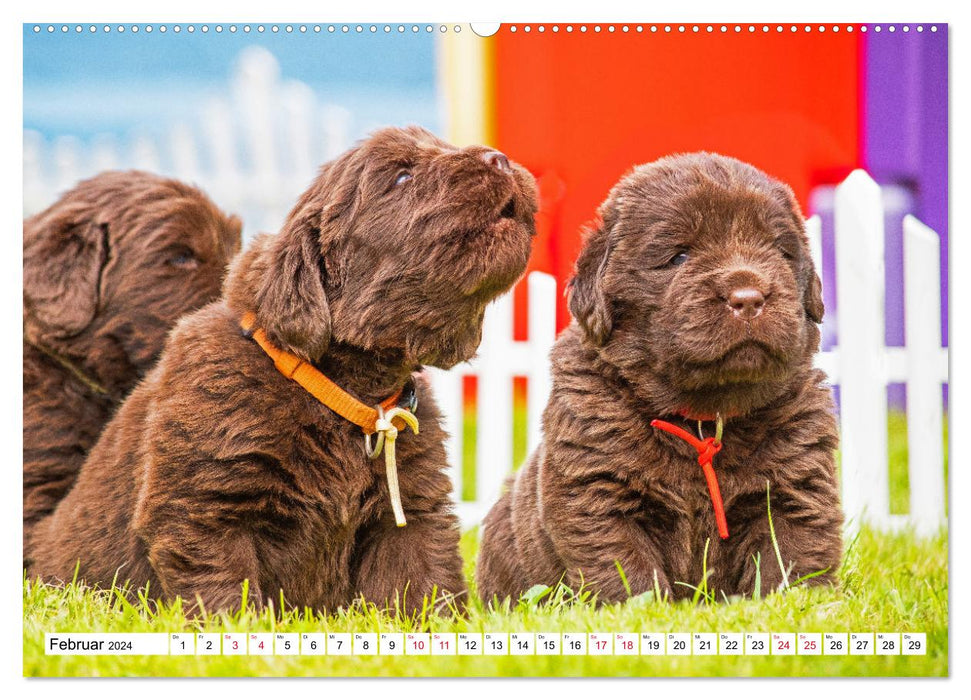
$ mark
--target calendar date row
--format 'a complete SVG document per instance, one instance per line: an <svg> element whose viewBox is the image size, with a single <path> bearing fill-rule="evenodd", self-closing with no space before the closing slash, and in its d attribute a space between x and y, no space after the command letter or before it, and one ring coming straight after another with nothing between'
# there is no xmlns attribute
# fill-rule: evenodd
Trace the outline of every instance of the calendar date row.
<svg viewBox="0 0 971 700"><path fill-rule="evenodd" d="M906 632L815 633L718 632L514 632L422 633L386 632L382 633L328 632L283 633L263 632L181 633L160 633L46 633L45 652L49 655L175 655L196 656L219 655L262 656L535 656L550 655L652 656L743 656L926 655L926 634Z"/></svg>

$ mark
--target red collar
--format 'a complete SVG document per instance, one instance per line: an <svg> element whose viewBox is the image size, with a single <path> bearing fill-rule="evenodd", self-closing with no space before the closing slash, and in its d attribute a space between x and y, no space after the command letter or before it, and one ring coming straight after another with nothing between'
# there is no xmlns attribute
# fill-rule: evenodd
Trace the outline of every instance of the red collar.
<svg viewBox="0 0 971 700"><path fill-rule="evenodd" d="M714 511L719 534L722 539L727 539L729 535L723 503L716 475L712 463L714 457L722 448L721 436L722 420L718 415L716 436L703 439L697 438L689 432L671 423L656 419L651 421L651 426L674 435L691 445L698 453L698 463L702 468L707 484Z"/></svg>

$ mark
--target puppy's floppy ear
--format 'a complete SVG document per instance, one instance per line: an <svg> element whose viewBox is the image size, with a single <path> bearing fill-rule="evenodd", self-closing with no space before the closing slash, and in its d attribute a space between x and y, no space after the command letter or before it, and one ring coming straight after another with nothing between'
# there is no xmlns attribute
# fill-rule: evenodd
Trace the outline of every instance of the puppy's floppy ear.
<svg viewBox="0 0 971 700"><path fill-rule="evenodd" d="M603 220L600 226L589 235L577 260L574 274L568 283L568 308L584 332L587 339L595 345L600 346L604 344L612 331L612 312L609 302L603 291L603 281L612 247L610 231L614 224L616 216L611 199L601 210Z"/></svg>
<svg viewBox="0 0 971 700"><path fill-rule="evenodd" d="M102 273L109 254L108 225L89 220L78 222L71 219L61 219L51 224L46 221L29 220L24 227L24 307L26 319L40 326L42 331L58 338L67 338L79 334L92 322L98 311Z"/></svg>
<svg viewBox="0 0 971 700"><path fill-rule="evenodd" d="M785 208L793 224L800 233L802 256L804 263L804 278L805 290L803 296L803 305L808 317L816 323L821 323L824 315L824 306L822 298L822 285L813 263L808 243L805 220L798 202L792 189L783 183L776 181L773 190L773 195Z"/></svg>
<svg viewBox="0 0 971 700"><path fill-rule="evenodd" d="M822 322L824 314L824 305L822 297L822 286L820 278L816 271L812 262L807 256L809 277L807 283L803 301L804 307L809 318L817 324Z"/></svg>
<svg viewBox="0 0 971 700"><path fill-rule="evenodd" d="M305 359L312 361L319 359L326 351L331 339L331 315L323 284L324 267L322 258L321 237L313 216L301 214L294 218L270 245L262 281L256 292L256 312L259 325L265 329L272 340Z"/></svg>

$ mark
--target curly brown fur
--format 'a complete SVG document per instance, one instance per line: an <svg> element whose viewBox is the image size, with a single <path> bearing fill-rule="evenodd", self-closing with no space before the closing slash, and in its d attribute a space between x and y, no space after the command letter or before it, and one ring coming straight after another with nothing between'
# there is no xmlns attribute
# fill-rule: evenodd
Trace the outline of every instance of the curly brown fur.
<svg viewBox="0 0 971 700"><path fill-rule="evenodd" d="M79 559L81 577L91 583L109 583L120 566L122 578L192 603L198 597L209 609L238 606L243 579L248 579L251 599L261 603L282 593L289 605L325 610L348 604L359 594L382 605L402 600L412 610L434 589L460 598L465 590L439 413L426 381L416 371L425 364L447 367L471 357L478 346L484 307L523 273L529 256L536 203L532 176L482 147L458 149L417 128L383 130L323 168L276 236L261 236L233 262L222 300L179 322L157 367L129 398L93 450L75 489L41 528L37 558L31 574L69 579ZM392 394L412 377L417 387L420 434L402 433L397 442L401 495L408 525L395 527L381 460L367 459L361 429L336 415L279 372L257 344L239 332L242 313L253 311L273 342L310 361L343 388L370 406Z"/></svg>
<svg viewBox="0 0 971 700"><path fill-rule="evenodd" d="M789 581L822 571L810 584L832 583L841 557L841 517L834 460L838 438L834 408L824 375L812 367L823 310L819 283L809 254L802 216L789 188L747 164L723 156L701 153L666 158L637 168L616 185L601 209L602 225L588 236L571 283L570 307L575 321L557 341L552 355L553 389L544 417L544 440L486 518L477 571L478 588L485 600L514 598L534 583L588 585L605 603L628 595L615 564L621 565L633 595L656 588L674 598L689 596L702 579L706 545L709 590L727 595L756 593L756 557L760 562L761 593L776 589L784 579L771 543L767 510L767 483L771 491L772 520ZM722 541L715 527L712 505L695 451L678 438L649 427L650 420L661 417L694 433L699 418L709 422L719 413L726 418L723 448L714 460L731 535ZM705 422L706 435L713 435L713 423Z"/></svg>
<svg viewBox="0 0 971 700"><path fill-rule="evenodd" d="M158 358L166 335L179 317L217 299L228 262L240 247L240 221L222 214L201 191L177 181L142 172L106 172L79 184L46 210L24 221L23 359L24 559L29 559L29 537L36 523L51 512L72 486L86 456L122 399Z"/></svg>

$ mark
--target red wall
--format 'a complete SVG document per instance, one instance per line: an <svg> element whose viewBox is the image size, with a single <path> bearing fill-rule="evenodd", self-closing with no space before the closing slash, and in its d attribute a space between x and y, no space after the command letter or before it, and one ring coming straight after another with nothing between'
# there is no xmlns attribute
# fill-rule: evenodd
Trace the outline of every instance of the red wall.
<svg viewBox="0 0 971 700"><path fill-rule="evenodd" d="M595 219L596 209L614 183L631 167L674 152L710 150L744 159L791 184L804 208L811 188L818 183L838 181L861 163L861 33L788 31L763 31L735 33L733 24L728 33L699 31L645 32L595 31L539 31L535 24L527 34L519 24L514 34L506 24L491 40L495 94L494 130L496 146L533 171L540 181L542 209L531 268L552 272L564 285L580 247L580 230ZM524 337L525 290L517 288L517 336ZM561 296L558 311L558 328L567 325L570 316Z"/></svg>

